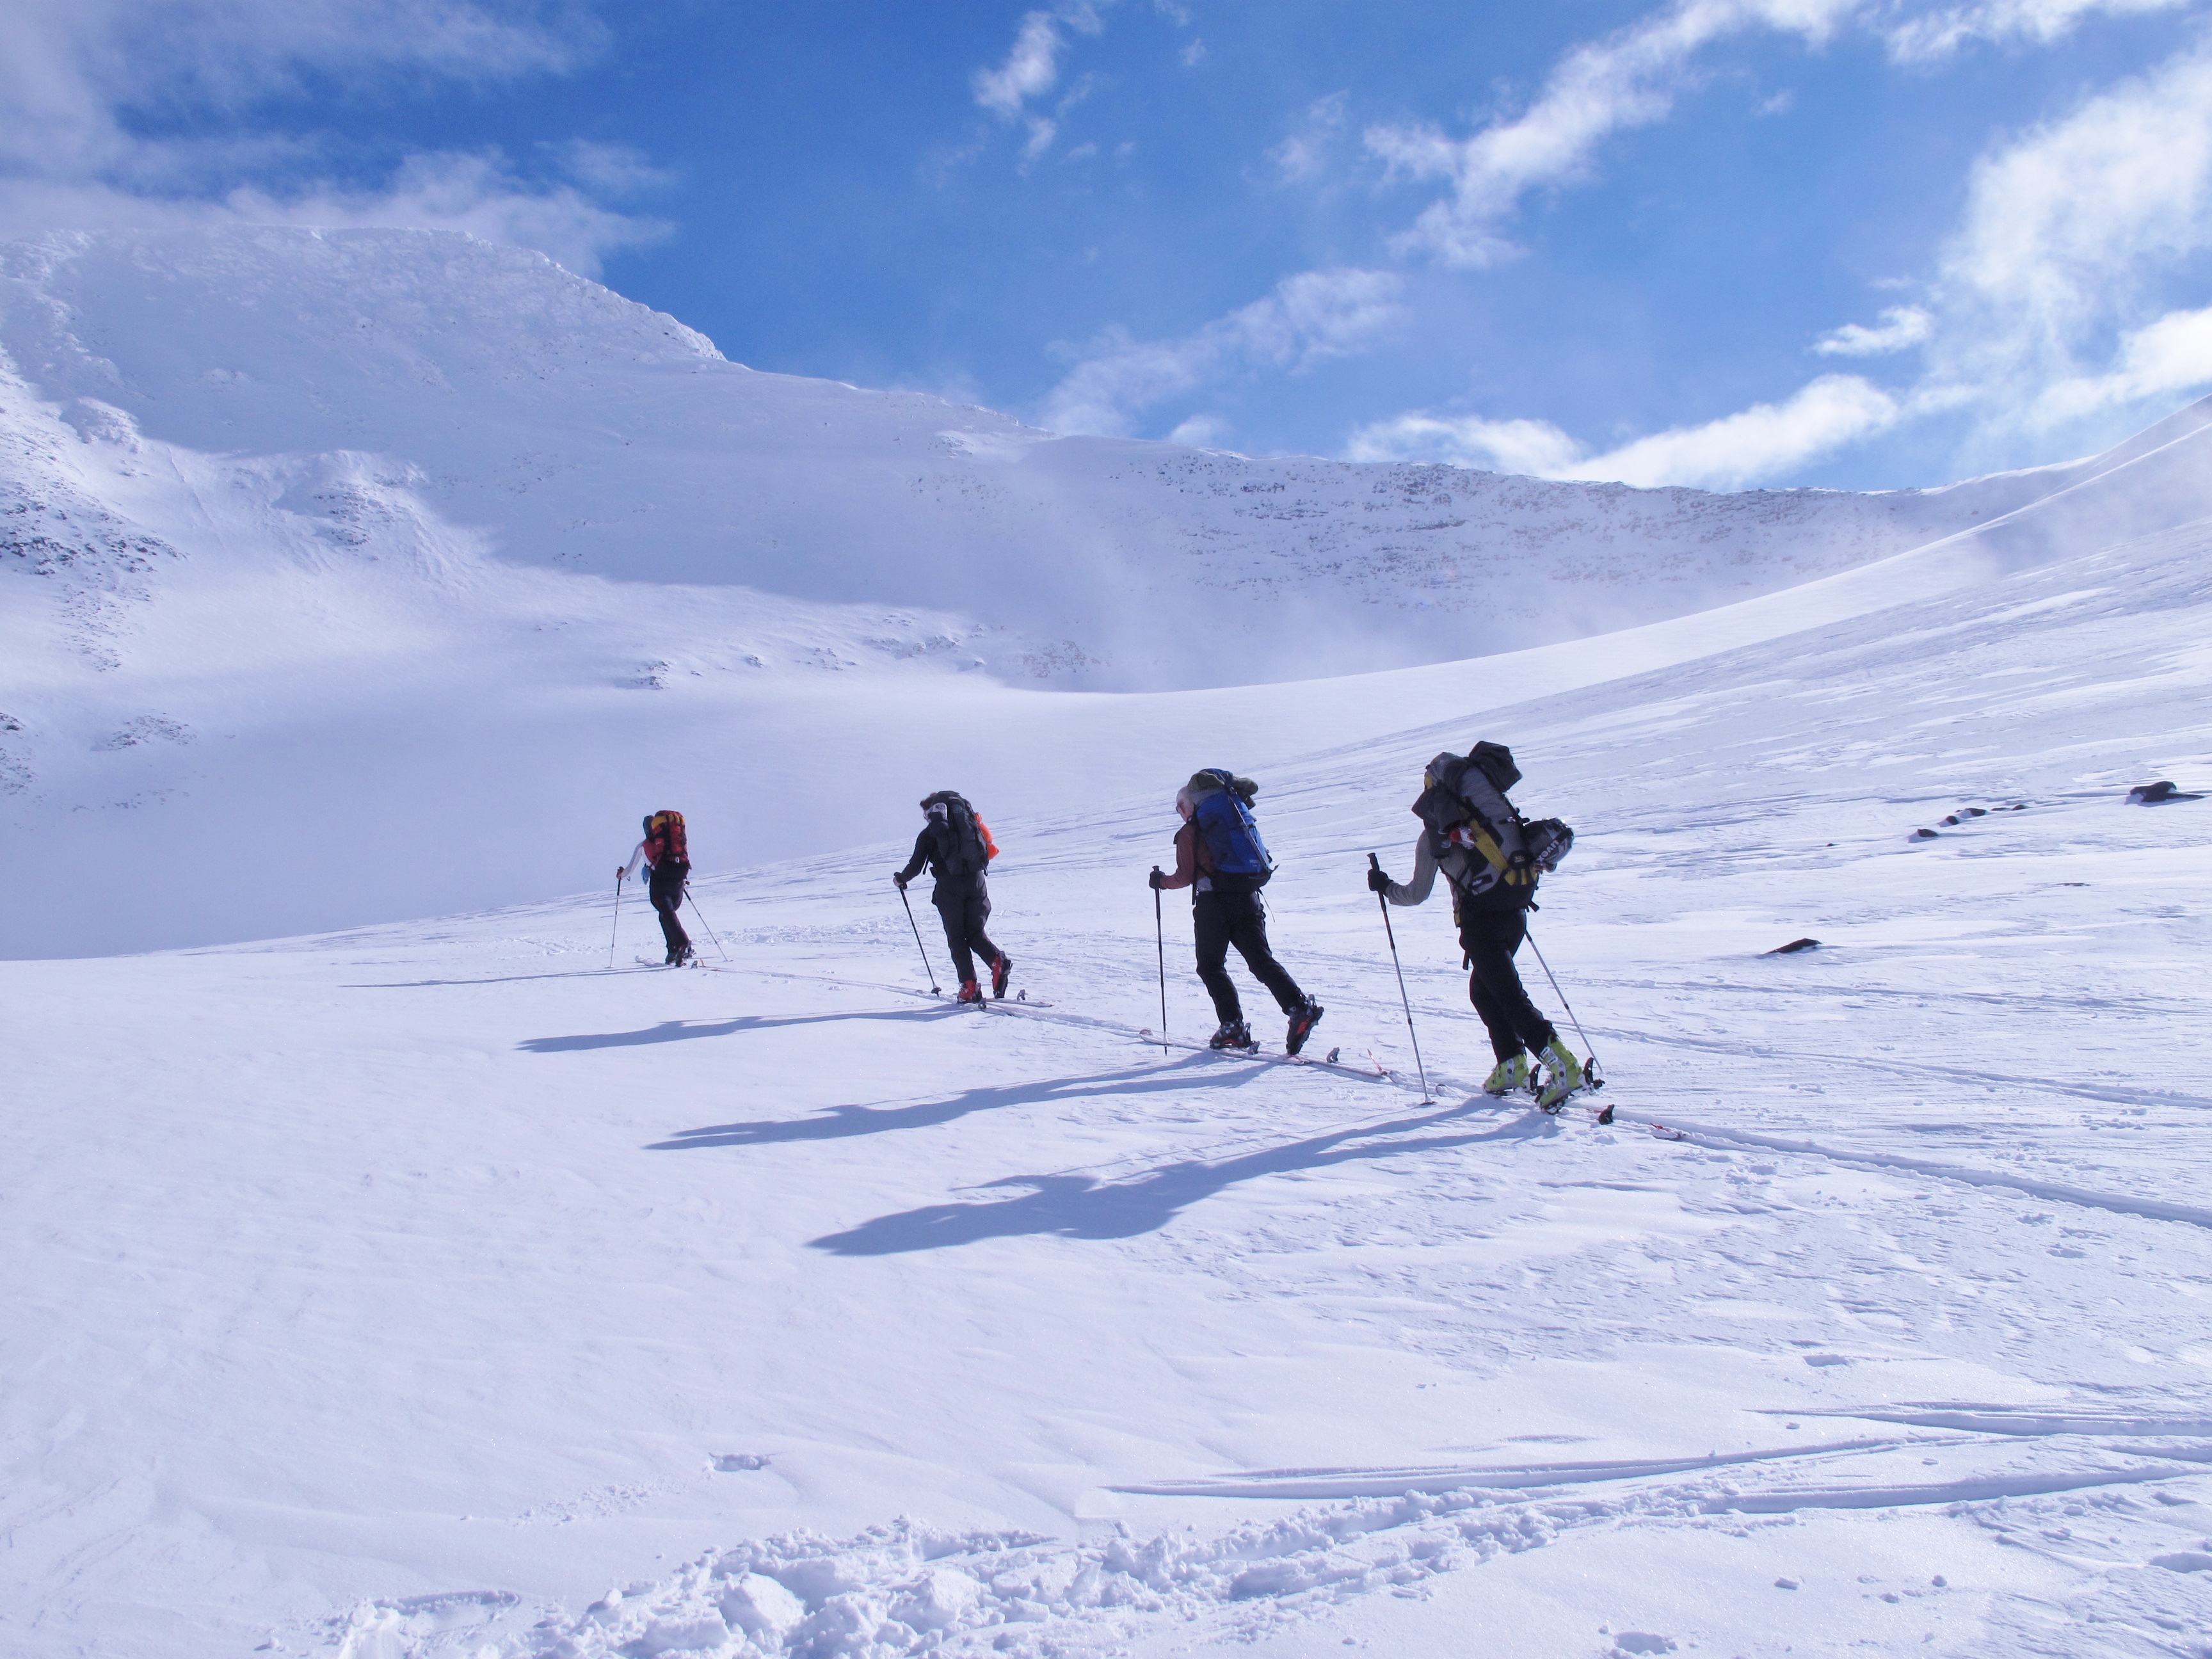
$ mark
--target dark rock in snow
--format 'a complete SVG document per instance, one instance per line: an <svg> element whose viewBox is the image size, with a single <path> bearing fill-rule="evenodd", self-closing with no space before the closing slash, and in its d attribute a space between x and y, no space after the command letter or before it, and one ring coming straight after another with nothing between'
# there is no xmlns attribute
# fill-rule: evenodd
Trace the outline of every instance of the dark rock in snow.
<svg viewBox="0 0 2212 1659"><path fill-rule="evenodd" d="M1819 948L1821 941L1809 937L1802 937L1764 953L1769 955L1791 954Z"/></svg>
<svg viewBox="0 0 2212 1659"><path fill-rule="evenodd" d="M2132 804L2153 805L2193 800L2203 799L2202 794L2180 792L2171 781L2160 781L2131 788L2126 799Z"/></svg>

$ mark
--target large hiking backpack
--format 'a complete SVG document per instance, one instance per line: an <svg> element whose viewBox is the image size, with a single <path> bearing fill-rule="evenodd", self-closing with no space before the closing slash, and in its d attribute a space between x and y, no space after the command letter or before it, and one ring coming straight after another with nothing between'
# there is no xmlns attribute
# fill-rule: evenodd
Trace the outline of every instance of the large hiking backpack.
<svg viewBox="0 0 2212 1659"><path fill-rule="evenodd" d="M1270 878L1276 866L1264 843L1249 804L1257 793L1257 785L1224 769L1208 769L1194 775L1188 785L1194 799L1194 822L1206 839L1217 887L1225 890L1255 891Z"/></svg>
<svg viewBox="0 0 2212 1659"><path fill-rule="evenodd" d="M684 816L678 811L665 809L647 815L643 822L648 860L656 866L665 863L689 866L688 850Z"/></svg>
<svg viewBox="0 0 2212 1659"><path fill-rule="evenodd" d="M959 875L981 872L1000 852L987 826L963 797L952 791L941 791L925 799L921 805L926 811L934 806L944 805L947 833L943 856L937 861L939 875Z"/></svg>
<svg viewBox="0 0 2212 1659"><path fill-rule="evenodd" d="M1486 741L1477 744L1468 755L1440 754L1428 765L1426 787L1411 808L1428 829L1431 852L1459 892L1472 898L1503 884L1510 889L1532 889L1541 873L1554 870L1572 847L1573 831L1559 819L1528 823L1504 793L1522 777L1507 746Z"/></svg>

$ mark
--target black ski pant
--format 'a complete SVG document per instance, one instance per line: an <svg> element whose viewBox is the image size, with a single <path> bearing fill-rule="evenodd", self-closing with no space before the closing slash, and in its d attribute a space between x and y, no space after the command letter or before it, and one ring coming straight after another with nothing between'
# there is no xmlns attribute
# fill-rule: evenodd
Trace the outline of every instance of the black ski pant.
<svg viewBox="0 0 2212 1659"><path fill-rule="evenodd" d="M1217 888L1196 893L1194 902L1194 924L1198 974L1212 1000L1218 1021L1226 1024L1243 1019L1238 993L1224 966L1228 950L1233 944L1255 977L1272 994L1285 1015L1294 1015L1305 1006L1306 997L1272 953L1267 936L1265 908L1257 893L1224 893Z"/></svg>
<svg viewBox="0 0 2212 1659"><path fill-rule="evenodd" d="M1486 1027L1496 1057L1502 1061L1524 1051L1540 1052L1555 1040L1556 1030L1532 1003L1517 972L1513 957L1526 937L1526 912L1519 908L1498 912L1464 911L1460 921L1460 937L1470 969L1470 1000Z"/></svg>
<svg viewBox="0 0 2212 1659"><path fill-rule="evenodd" d="M980 957L987 966L996 963L1000 952L984 931L992 907L986 886L978 879L955 888L940 883L932 897L943 921L957 978L963 986L976 978L975 957Z"/></svg>
<svg viewBox="0 0 2212 1659"><path fill-rule="evenodd" d="M681 904L689 872L688 866L664 863L652 867L647 889L649 900L659 917L668 951L672 956L690 945L690 941L677 914Z"/></svg>

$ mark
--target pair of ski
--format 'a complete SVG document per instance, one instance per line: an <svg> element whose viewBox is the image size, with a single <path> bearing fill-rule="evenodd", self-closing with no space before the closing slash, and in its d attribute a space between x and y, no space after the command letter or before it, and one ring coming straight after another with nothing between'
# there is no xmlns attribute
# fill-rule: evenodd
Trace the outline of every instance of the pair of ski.
<svg viewBox="0 0 2212 1659"><path fill-rule="evenodd" d="M1263 1053L1256 1043L1249 1048L1231 1046L1222 1047L1162 1039L1148 1027L1139 1029L1138 1037L1149 1046L1172 1048L1199 1054L1216 1054L1276 1064L1317 1067L1371 1080L1399 1080L1370 1050L1366 1056L1369 1064L1364 1066L1342 1060L1340 1048L1331 1048L1323 1058L1304 1054L1300 1054Z"/></svg>

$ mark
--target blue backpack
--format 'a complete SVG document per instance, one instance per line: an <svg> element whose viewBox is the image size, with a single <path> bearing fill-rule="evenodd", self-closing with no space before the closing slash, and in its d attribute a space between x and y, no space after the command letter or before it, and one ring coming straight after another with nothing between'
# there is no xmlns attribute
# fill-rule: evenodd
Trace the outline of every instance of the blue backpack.
<svg viewBox="0 0 2212 1659"><path fill-rule="evenodd" d="M1194 795L1194 821L1205 838L1212 860L1214 877L1231 879L1215 884L1224 890L1252 891L1265 884L1273 872L1274 862L1267 852L1248 804L1258 787L1224 769L1210 769L1194 775L1189 786Z"/></svg>

